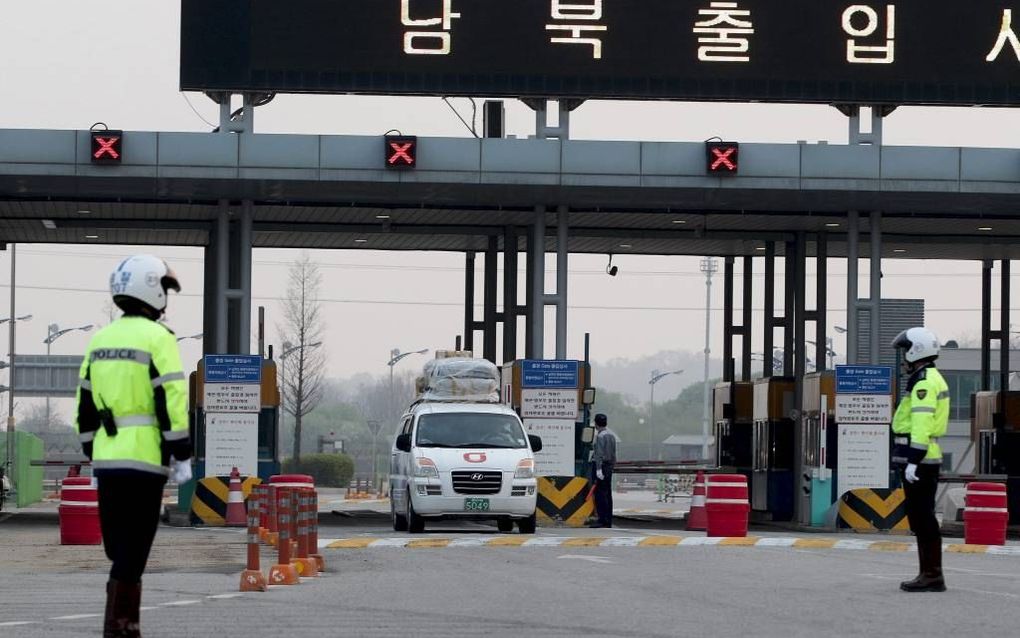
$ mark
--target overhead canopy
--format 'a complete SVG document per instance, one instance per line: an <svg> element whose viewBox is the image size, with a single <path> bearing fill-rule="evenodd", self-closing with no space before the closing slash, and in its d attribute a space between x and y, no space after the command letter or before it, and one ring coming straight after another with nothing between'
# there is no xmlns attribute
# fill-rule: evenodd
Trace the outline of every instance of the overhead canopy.
<svg viewBox="0 0 1020 638"><path fill-rule="evenodd" d="M547 210L548 249L554 249L556 206L568 206L571 252L673 255L760 255L766 241L784 242L798 232L827 233L829 256L844 256L848 210L860 211L865 232L868 211L882 211L883 253L887 257L957 259L1020 258L1020 181L1016 176L1020 150L775 144L741 144L739 174L722 177L706 175L704 144L429 138L419 139L419 167L411 172L385 169L381 137L159 133L125 132L123 162L115 167L90 164L87 131L0 131L0 241L36 243L101 243L202 246L221 210L239 211L241 200L250 200L255 221L253 239L255 247L457 251L485 250L490 235L502 236L509 225L525 236L539 204ZM808 252L813 255L814 236L808 236ZM869 255L865 240L860 254Z"/></svg>

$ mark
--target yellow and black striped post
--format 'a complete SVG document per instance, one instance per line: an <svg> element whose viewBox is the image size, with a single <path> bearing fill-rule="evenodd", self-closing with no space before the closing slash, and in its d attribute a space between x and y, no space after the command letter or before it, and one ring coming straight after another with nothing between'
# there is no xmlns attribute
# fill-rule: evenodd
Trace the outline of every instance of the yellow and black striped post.
<svg viewBox="0 0 1020 638"><path fill-rule="evenodd" d="M909 526L906 515L905 496L904 490L900 488L894 490L861 488L849 491L842 496L838 510L838 527L859 532L868 532L889 531L897 533L909 533Z"/></svg>
<svg viewBox="0 0 1020 638"><path fill-rule="evenodd" d="M587 479L579 477L540 477L538 480L537 519L541 525L562 525L572 527L581 527L594 514L594 505L590 496L591 484Z"/></svg>

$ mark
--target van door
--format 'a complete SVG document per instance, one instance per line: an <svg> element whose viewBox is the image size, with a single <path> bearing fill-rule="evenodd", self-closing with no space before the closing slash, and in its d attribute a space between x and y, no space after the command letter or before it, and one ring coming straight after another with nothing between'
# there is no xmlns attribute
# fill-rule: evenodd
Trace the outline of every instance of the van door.
<svg viewBox="0 0 1020 638"><path fill-rule="evenodd" d="M410 462L412 455L401 451L396 448L396 436L391 450L390 485L390 493L395 505L396 511L400 512L406 510L406 489L409 478ZM397 432L397 436L409 433L411 429L412 416L406 416Z"/></svg>

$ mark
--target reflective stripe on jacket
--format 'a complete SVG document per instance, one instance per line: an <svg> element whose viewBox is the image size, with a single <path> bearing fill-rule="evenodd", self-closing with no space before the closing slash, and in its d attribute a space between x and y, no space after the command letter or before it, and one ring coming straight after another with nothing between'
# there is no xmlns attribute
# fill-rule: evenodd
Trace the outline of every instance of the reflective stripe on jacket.
<svg viewBox="0 0 1020 638"><path fill-rule="evenodd" d="M76 428L83 446L91 455L95 469L129 469L167 475L170 454L181 461L191 457L187 410L188 390L175 335L162 324L140 316L127 316L115 321L95 334L90 343L80 371L80 386L77 392ZM102 409L111 410L116 428L116 436L110 436L99 420Z"/></svg>
<svg viewBox="0 0 1020 638"><path fill-rule="evenodd" d="M894 449L894 462L898 460L916 464L942 464L942 453L937 440L946 434L949 417L950 398L948 385L938 370L933 366L928 366L912 375L908 384L908 393L900 402L893 419L893 427L894 437L907 437L910 441L904 441L905 445L897 445Z"/></svg>

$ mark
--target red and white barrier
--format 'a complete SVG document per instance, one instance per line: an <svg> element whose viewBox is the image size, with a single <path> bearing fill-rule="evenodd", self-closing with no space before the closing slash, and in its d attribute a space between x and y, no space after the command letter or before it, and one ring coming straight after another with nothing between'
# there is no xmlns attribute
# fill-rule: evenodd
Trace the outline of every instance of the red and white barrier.
<svg viewBox="0 0 1020 638"><path fill-rule="evenodd" d="M747 479L744 475L736 474L708 475L706 482L706 491L707 533L708 537L743 537L747 536L750 506L749 501Z"/></svg>
<svg viewBox="0 0 1020 638"><path fill-rule="evenodd" d="M65 478L62 485L58 510L61 545L97 545L103 543L98 508L98 491L94 478L75 476Z"/></svg>
<svg viewBox="0 0 1020 638"><path fill-rule="evenodd" d="M1007 506L1007 489L1005 485L997 483L975 482L966 484L964 513L963 514L966 544L987 545L1005 545L1009 514Z"/></svg>

